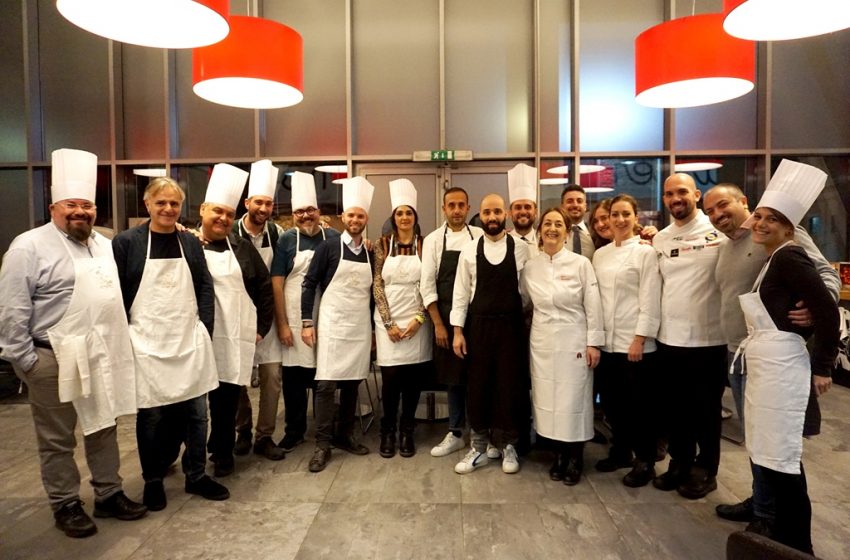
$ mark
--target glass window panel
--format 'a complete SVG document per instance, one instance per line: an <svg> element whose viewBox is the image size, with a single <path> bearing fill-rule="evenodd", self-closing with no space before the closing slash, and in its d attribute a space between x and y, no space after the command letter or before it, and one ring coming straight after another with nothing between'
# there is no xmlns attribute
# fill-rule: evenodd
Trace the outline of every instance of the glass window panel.
<svg viewBox="0 0 850 560"><path fill-rule="evenodd" d="M354 152L358 154L402 154L424 149L437 149L439 145L439 18L438 3L415 0L360 0L352 4L353 36L352 40L353 60L353 94Z"/></svg>
<svg viewBox="0 0 850 560"><path fill-rule="evenodd" d="M532 150L532 46L533 42L532 3L509 0L447 0L445 8L446 98L446 144L453 149L470 149L475 152L496 153L524 153Z"/></svg>
<svg viewBox="0 0 850 560"><path fill-rule="evenodd" d="M582 151L610 151L659 150L663 148L663 110L640 106L635 100L634 59L634 39L644 30L663 21L665 1L661 0L635 0L628 2L613 0L597 0L590 2L582 2L580 6L580 147Z"/></svg>
<svg viewBox="0 0 850 560"><path fill-rule="evenodd" d="M3 70L3 78L0 82L0 161L10 162L15 161L22 162L27 160L26 114L24 83L23 40L21 2L6 2L3 7L3 17L0 17L0 66Z"/></svg>
<svg viewBox="0 0 850 560"><path fill-rule="evenodd" d="M706 106L675 110L675 137L676 149L689 150L722 149L726 150L739 149L753 149L757 147L757 96L755 90L744 96L733 100Z"/></svg>
<svg viewBox="0 0 850 560"><path fill-rule="evenodd" d="M308 2L297 0L275 0L264 3L263 14L266 18L283 23L297 30L302 36L304 43L304 99L299 105L279 110L265 111L266 135L264 153L272 157L313 156L338 156L346 154L346 103L344 82L345 76L345 9L343 0L315 0Z"/></svg>
<svg viewBox="0 0 850 560"><path fill-rule="evenodd" d="M540 96L540 150L546 152L569 152L571 148L571 6L571 0L550 0L539 4L539 74Z"/></svg>
<svg viewBox="0 0 850 560"><path fill-rule="evenodd" d="M6 252L12 240L18 235L29 229L29 203L27 173L27 169L6 169L0 171L0 190L3 194L3 203L0 207L0 219L4 225L0 230L0 256Z"/></svg>
<svg viewBox="0 0 850 560"><path fill-rule="evenodd" d="M708 170L688 172L694 179L698 189L704 194L712 187L720 183L731 183L737 185L751 202L757 200L763 189L764 181L763 158L757 157L723 157L701 156L697 158L678 158L677 163L693 162L698 160L720 163L720 168Z"/></svg>
<svg viewBox="0 0 850 560"><path fill-rule="evenodd" d="M847 55L850 50L850 32L838 32L796 41L778 41L773 43L772 120L772 147L777 148L837 148L850 146L850 121L847 117L847 93L850 89L850 67L847 63Z"/></svg>
<svg viewBox="0 0 850 560"><path fill-rule="evenodd" d="M230 107L210 102L199 97L192 91L192 58L191 49L174 50L175 78L177 133L172 142L172 153L181 158L203 158L251 157L254 153L254 110Z"/></svg>
<svg viewBox="0 0 850 560"><path fill-rule="evenodd" d="M166 136L164 86L164 58L162 50L142 47L126 44L116 44L116 53L120 53L122 63L115 81L120 80L120 90L123 103L123 111L119 113L118 118L123 117L123 123L119 123L119 138L123 140L124 154L119 149L119 159L163 159L167 156L166 149Z"/></svg>
<svg viewBox="0 0 850 560"><path fill-rule="evenodd" d="M580 175L579 184L586 188L589 211L598 201L622 194L627 194L635 198L638 204L640 223L648 225L654 225L660 228L661 214L660 191L663 180L662 160L658 158L624 158L620 159L585 159L581 161L582 166L595 166ZM597 166L604 169L596 170Z"/></svg>
<svg viewBox="0 0 850 560"><path fill-rule="evenodd" d="M107 159L110 153L108 41L75 26L58 13L53 0L38 0L39 78L41 87L42 113L44 135L45 159L49 160L51 151L62 148L72 148L86 150L97 154L100 159Z"/></svg>

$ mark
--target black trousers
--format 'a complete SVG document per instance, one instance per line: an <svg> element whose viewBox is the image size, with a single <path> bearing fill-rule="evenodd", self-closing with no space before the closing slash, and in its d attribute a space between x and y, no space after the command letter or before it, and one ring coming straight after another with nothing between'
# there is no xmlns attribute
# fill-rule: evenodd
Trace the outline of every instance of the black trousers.
<svg viewBox="0 0 850 560"><path fill-rule="evenodd" d="M359 385L361 380L328 381L323 380L316 383L316 443L318 448L329 449L334 436L339 437L351 437L353 433ZM338 411L334 404L334 395L338 388L340 392L340 401ZM337 417L337 423L336 430L334 430L334 422L335 412Z"/></svg>
<svg viewBox="0 0 850 560"><path fill-rule="evenodd" d="M669 411L666 421L669 438L668 450L672 459L681 467L687 469L694 465L703 469L711 476L717 475L720 458L721 402L726 382L726 346L695 347L691 348L670 346L658 342L659 364L662 392L661 408Z"/></svg>
<svg viewBox="0 0 850 560"><path fill-rule="evenodd" d="M316 369L297 366L284 366L282 372L282 391L284 403L285 435L301 439L307 430L308 389L315 388L315 379Z"/></svg>
<svg viewBox="0 0 850 560"><path fill-rule="evenodd" d="M655 463L657 432L653 415L658 408L657 395L660 388L655 352L645 353L642 360L638 362L629 362L627 354L602 352L600 363L596 369L601 393L603 410L612 428L613 436L611 454L615 456L628 456L633 453L641 462Z"/></svg>
<svg viewBox="0 0 850 560"><path fill-rule="evenodd" d="M381 420L381 434L392 434L396 432L400 400L401 408L400 428L402 433L412 433L415 426L415 415L420 396L422 380L427 371L428 362L416 364L409 364L393 366L381 366L382 382L382 396L383 416Z"/></svg>
<svg viewBox="0 0 850 560"><path fill-rule="evenodd" d="M811 505L807 491L807 483L804 470L801 463L799 475L784 473L762 467L765 483L770 486L771 492L775 497L776 514L774 531L776 540L798 550L812 554L811 529Z"/></svg>
<svg viewBox="0 0 850 560"><path fill-rule="evenodd" d="M219 386L209 393L210 431L207 447L208 452L213 456L213 460L220 459L232 458L236 435L236 417L239 400L242 389L242 385L220 382Z"/></svg>

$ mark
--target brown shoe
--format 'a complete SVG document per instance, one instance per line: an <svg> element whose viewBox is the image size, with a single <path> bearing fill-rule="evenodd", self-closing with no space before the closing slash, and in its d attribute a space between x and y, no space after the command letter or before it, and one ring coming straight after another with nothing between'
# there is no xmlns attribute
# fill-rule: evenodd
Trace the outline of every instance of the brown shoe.
<svg viewBox="0 0 850 560"><path fill-rule="evenodd" d="M308 471L316 473L323 471L326 467L331 457L331 450L328 448L318 448L317 446L308 466Z"/></svg>
<svg viewBox="0 0 850 560"><path fill-rule="evenodd" d="M254 454L261 455L272 461L278 461L283 460L286 456L286 452L275 444L270 437L262 437L254 443L253 450Z"/></svg>

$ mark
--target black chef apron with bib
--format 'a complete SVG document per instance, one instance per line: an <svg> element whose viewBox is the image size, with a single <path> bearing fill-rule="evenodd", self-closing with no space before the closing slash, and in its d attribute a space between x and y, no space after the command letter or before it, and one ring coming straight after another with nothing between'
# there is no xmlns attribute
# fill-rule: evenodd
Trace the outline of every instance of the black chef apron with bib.
<svg viewBox="0 0 850 560"><path fill-rule="evenodd" d="M450 385L466 385L466 363L455 355L452 348L453 338L453 328L450 323L450 314L452 306L453 292L460 251L454 250L446 250L446 239L448 224L444 230L441 258L436 280L438 312L448 332L449 345L448 349L440 347L435 343L433 347L433 352L436 369L436 379L438 383ZM465 226L471 241L473 236L468 226Z"/></svg>

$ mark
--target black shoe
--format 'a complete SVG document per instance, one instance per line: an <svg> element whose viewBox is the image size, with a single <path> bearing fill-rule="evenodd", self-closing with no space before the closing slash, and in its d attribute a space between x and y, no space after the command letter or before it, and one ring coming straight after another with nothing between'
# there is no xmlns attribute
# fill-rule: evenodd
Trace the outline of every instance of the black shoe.
<svg viewBox="0 0 850 560"><path fill-rule="evenodd" d="M160 481L145 482L143 497L143 503L149 511L162 511L167 505L167 501L163 483Z"/></svg>
<svg viewBox="0 0 850 560"><path fill-rule="evenodd" d="M326 467L331 457L331 450L328 448L318 448L317 446L308 466L308 471L316 473L323 471Z"/></svg>
<svg viewBox="0 0 850 560"><path fill-rule="evenodd" d="M217 501L227 500L230 496L228 489L219 483L215 481L207 475L204 475L196 481L192 482L187 479L185 485L185 492L201 496L206 499Z"/></svg>
<svg viewBox="0 0 850 560"><path fill-rule="evenodd" d="M663 474L655 478L652 483L655 488L664 491L671 491L677 489L687 477L687 473L678 464L671 460L667 471Z"/></svg>
<svg viewBox="0 0 850 560"><path fill-rule="evenodd" d="M565 455L559 452L555 456L555 460L549 471L549 476L552 481L560 481L564 480L567 463Z"/></svg>
<svg viewBox="0 0 850 560"><path fill-rule="evenodd" d="M97 532L97 528L94 522L85 512L82 507L83 501L76 500L65 504L61 508L54 512L55 526L61 530L68 536L74 538L83 538L93 535Z"/></svg>
<svg viewBox="0 0 850 560"><path fill-rule="evenodd" d="M624 455L617 453L612 453L604 459L598 461L595 465L595 469L600 472L613 472L620 469L632 467L633 461L629 455Z"/></svg>
<svg viewBox="0 0 850 560"><path fill-rule="evenodd" d="M687 479L677 489L678 493L682 496L688 499L695 500L703 498L711 492L717 489L716 477L707 473L703 468L694 468Z"/></svg>
<svg viewBox="0 0 850 560"><path fill-rule="evenodd" d="M242 456L246 455L250 452L252 445L252 438L250 432L239 432L237 438L234 448L233 452L235 455Z"/></svg>
<svg viewBox="0 0 850 560"><path fill-rule="evenodd" d="M594 428L594 433L593 437L589 442L604 445L608 443L607 437L598 430Z"/></svg>
<svg viewBox="0 0 850 560"><path fill-rule="evenodd" d="M774 522L765 518L754 517L752 521L746 526L745 531L755 533L763 536L772 540L777 540L776 537Z"/></svg>
<svg viewBox="0 0 850 560"><path fill-rule="evenodd" d="M572 486L577 484L580 480L583 469L583 465L582 462L574 458L570 458L567 462L566 468L564 472L563 482L565 485Z"/></svg>
<svg viewBox="0 0 850 560"><path fill-rule="evenodd" d="M282 449L286 453L290 452L299 445L304 442L304 438L287 434L283 438L278 444L278 447Z"/></svg>
<svg viewBox="0 0 850 560"><path fill-rule="evenodd" d="M104 518L113 517L120 520L135 520L141 518L147 513L148 509L145 505L133 501L126 497L123 491L120 491L101 502L95 502L94 511L94 517L99 518Z"/></svg>
<svg viewBox="0 0 850 560"><path fill-rule="evenodd" d="M213 455L210 460L214 463L214 477L226 477L233 473L235 469L235 462L233 456L217 456Z"/></svg>
<svg viewBox="0 0 850 560"><path fill-rule="evenodd" d="M394 456L396 452L395 443L395 433L382 433L379 451L380 456L384 458L390 458Z"/></svg>
<svg viewBox="0 0 850 560"><path fill-rule="evenodd" d="M715 507L716 514L721 518L732 521L741 522L749 522L754 520L754 514L751 496L742 502L735 504L721 504Z"/></svg>
<svg viewBox="0 0 850 560"><path fill-rule="evenodd" d="M656 475L655 471L654 464L640 461L636 461L631 471L624 476L623 480L623 484L628 487L636 488L645 486L651 482L652 482Z"/></svg>
<svg viewBox="0 0 850 560"><path fill-rule="evenodd" d="M283 460L286 456L286 451L275 445L271 438L272 437L264 437L259 439L254 443L253 450L254 454L261 455L270 460L275 461Z"/></svg>
<svg viewBox="0 0 850 560"><path fill-rule="evenodd" d="M369 453L369 449L350 436L337 438L332 441L333 447L357 455L365 455Z"/></svg>
<svg viewBox="0 0 850 560"><path fill-rule="evenodd" d="M399 450L399 454L403 457L408 458L414 456L416 452L416 449L412 433L406 433L402 432L400 436Z"/></svg>

